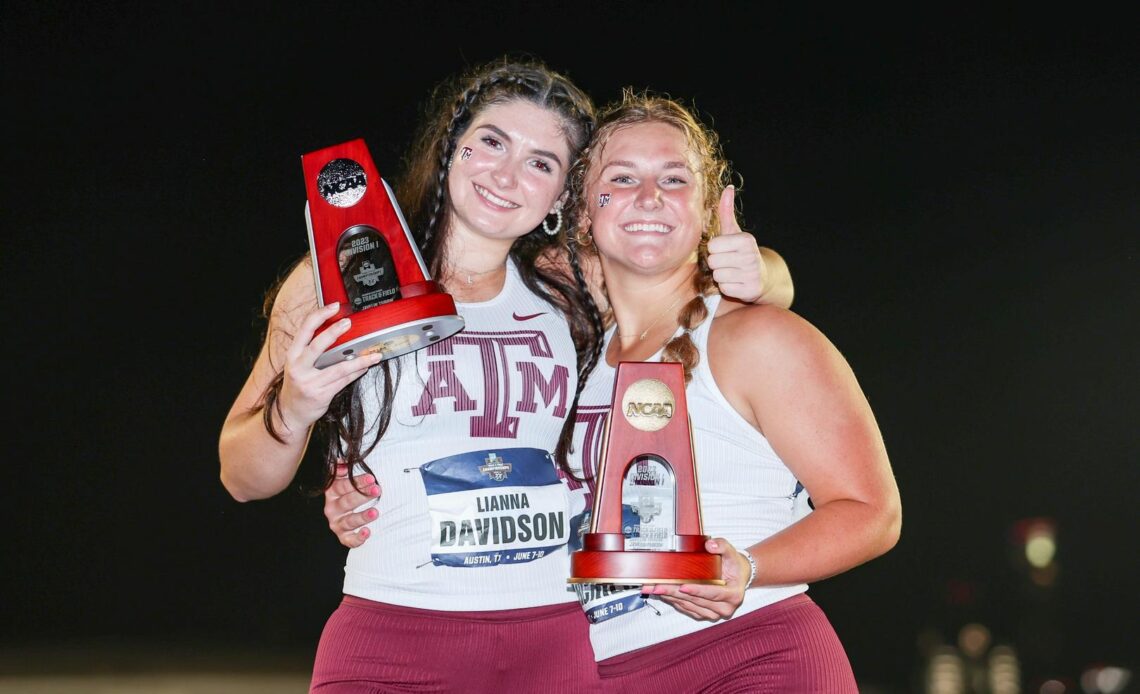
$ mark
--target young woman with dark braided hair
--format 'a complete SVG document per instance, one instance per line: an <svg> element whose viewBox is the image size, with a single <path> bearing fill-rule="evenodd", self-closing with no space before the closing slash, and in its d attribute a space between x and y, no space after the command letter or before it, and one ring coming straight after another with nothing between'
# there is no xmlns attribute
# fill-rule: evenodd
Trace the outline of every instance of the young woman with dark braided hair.
<svg viewBox="0 0 1140 694"><path fill-rule="evenodd" d="M579 238L599 254L615 324L604 337L602 357L582 390L581 415L609 410L615 366L622 361L677 361L683 364L705 532L713 537L706 549L722 556L725 585L660 585L590 596L585 605L603 689L625 694L699 691L856 692L856 683L844 649L823 612L806 596L807 584L842 572L888 551L898 539L901 521L899 494L874 416L848 364L828 339L806 321L785 309L726 301L716 294L708 267L706 248L722 227L735 225L732 192L724 191L728 170L715 135L676 100L627 93L624 100L602 114L590 145L573 177L581 206ZM593 477L600 443L580 426L574 461L578 475Z"/></svg>
<svg viewBox="0 0 1140 694"><path fill-rule="evenodd" d="M564 236L578 206L568 195L567 175L593 129L593 108L587 96L565 78L539 64L498 62L473 71L437 95L397 187L399 201L433 276L455 298L466 327L459 334L387 363L371 356L317 370L315 360L349 326L347 321L313 336L337 306L317 307L309 261L301 260L268 301L269 324L264 345L223 426L219 446L222 482L237 500L275 496L293 480L313 430L326 442L327 484L343 462L355 485L383 498L361 517L371 523L376 538L348 554L343 602L329 619L318 649L312 684L313 691L588 691L596 679L584 622L565 586L571 497L553 462L564 457L572 431L579 387L597 359L603 320L585 285L585 272ZM735 270L727 270L726 287L739 285L746 300L763 292L754 240L719 254Z"/></svg>

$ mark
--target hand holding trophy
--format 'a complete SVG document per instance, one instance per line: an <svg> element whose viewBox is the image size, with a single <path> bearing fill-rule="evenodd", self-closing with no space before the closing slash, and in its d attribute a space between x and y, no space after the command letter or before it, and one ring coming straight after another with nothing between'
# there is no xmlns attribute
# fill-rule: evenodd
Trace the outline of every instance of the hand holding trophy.
<svg viewBox="0 0 1140 694"><path fill-rule="evenodd" d="M319 306L340 301L341 309L318 329L318 333L346 316L352 316L352 327L317 359L318 368L379 351L386 360L421 348L457 333L464 325L451 296L440 291L432 280L388 184L379 175L363 140L358 139L302 155L307 197L306 216Z"/></svg>

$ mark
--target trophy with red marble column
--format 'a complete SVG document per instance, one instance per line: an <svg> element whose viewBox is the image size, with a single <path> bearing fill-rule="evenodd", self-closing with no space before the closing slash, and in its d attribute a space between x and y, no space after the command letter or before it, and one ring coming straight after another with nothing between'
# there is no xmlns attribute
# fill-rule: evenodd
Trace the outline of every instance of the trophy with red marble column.
<svg viewBox="0 0 1140 694"><path fill-rule="evenodd" d="M313 268L319 306L340 301L340 311L317 329L319 333L346 316L351 318L353 326L317 359L316 366L320 368L379 351L386 360L427 346L460 331L464 325L451 296L442 292L432 280L388 183L379 175L363 139L358 139L302 155L307 198L306 211Z"/></svg>
<svg viewBox="0 0 1140 694"><path fill-rule="evenodd" d="M622 362L618 365L589 530L583 537L582 549L571 554L571 583L608 583L626 585L699 583L723 585L720 556L708 552L704 546L709 537L703 533L698 486L686 400L683 366L675 363Z"/></svg>

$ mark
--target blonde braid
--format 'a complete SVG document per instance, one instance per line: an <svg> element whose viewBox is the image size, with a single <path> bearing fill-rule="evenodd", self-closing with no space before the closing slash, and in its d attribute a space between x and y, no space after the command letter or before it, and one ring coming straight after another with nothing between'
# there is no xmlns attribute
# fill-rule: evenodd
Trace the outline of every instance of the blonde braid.
<svg viewBox="0 0 1140 694"><path fill-rule="evenodd" d="M710 274L703 272L696 272L693 278L693 286L697 295L679 309L677 323L684 330L664 345L661 362L680 362L683 367L686 386L692 379L692 370L700 362L700 353L691 337L691 332L701 324L709 315L703 297L713 292L715 286Z"/></svg>

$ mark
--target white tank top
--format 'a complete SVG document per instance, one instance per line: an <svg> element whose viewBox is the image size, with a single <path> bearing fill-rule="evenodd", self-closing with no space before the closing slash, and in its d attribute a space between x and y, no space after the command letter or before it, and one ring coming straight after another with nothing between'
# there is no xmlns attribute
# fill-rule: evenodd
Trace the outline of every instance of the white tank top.
<svg viewBox="0 0 1140 694"><path fill-rule="evenodd" d="M576 599L566 584L571 510L569 494L555 473L551 455L577 386L575 350L565 319L559 311L527 290L513 263L508 263L504 289L490 301L456 305L466 327L455 336L399 358L401 372L389 429L367 459L383 490L367 543L349 551L343 592L362 598L410 607L454 611L496 610L563 603ZM378 388L365 388L365 422L373 422L380 405ZM377 379L373 369L365 378Z"/></svg>
<svg viewBox="0 0 1140 694"><path fill-rule="evenodd" d="M692 331L692 338L702 355L686 391L700 492L704 533L712 537L724 537L739 549L750 546L794 523L809 511L805 492L765 439L729 403L716 384L706 358L709 330L720 301L719 294L705 298L710 317ZM590 636L597 661L716 625L688 617L659 600L642 600L638 590L618 591L608 588L586 588L581 598L591 623ZM587 381L580 399L572 465L577 467L583 459L593 475L600 461L602 430L611 403L615 368L602 360ZM735 617L806 591L806 584L749 588ZM592 505L593 495L585 485L572 492L585 498ZM614 336L612 327L605 338L605 347ZM660 360L659 352L646 361Z"/></svg>

